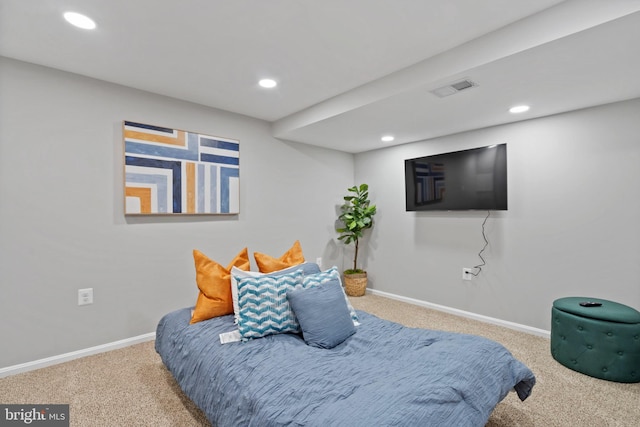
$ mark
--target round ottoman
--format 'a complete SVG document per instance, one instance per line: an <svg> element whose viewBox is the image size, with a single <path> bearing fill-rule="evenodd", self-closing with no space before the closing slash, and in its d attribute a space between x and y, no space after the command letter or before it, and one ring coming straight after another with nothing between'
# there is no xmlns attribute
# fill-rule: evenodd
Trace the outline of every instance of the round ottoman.
<svg viewBox="0 0 640 427"><path fill-rule="evenodd" d="M555 300L552 309L552 318L550 344L553 358L570 369L594 377L612 381L630 383L640 382L640 312L626 305L606 300L587 297L568 297ZM586 301L600 303L600 306L585 307L579 304Z"/></svg>

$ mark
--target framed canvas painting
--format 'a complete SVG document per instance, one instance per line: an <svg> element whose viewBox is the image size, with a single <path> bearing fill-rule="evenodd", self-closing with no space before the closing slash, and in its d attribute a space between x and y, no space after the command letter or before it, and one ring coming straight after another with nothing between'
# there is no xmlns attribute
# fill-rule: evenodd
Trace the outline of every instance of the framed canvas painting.
<svg viewBox="0 0 640 427"><path fill-rule="evenodd" d="M124 156L124 207L126 215L158 215L239 214L239 141L225 138L128 121L123 121Z"/></svg>

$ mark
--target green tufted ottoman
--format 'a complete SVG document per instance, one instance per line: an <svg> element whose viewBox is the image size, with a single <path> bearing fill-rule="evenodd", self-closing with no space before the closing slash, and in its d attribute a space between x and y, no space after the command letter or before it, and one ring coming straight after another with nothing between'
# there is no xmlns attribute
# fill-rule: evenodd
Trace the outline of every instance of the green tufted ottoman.
<svg viewBox="0 0 640 427"><path fill-rule="evenodd" d="M568 297L555 300L552 308L551 343L551 353L554 359L568 368L594 377L612 381L630 383L640 382L640 312L628 306L607 300L583 297ZM591 301L601 303L601 307L582 307L579 302Z"/></svg>

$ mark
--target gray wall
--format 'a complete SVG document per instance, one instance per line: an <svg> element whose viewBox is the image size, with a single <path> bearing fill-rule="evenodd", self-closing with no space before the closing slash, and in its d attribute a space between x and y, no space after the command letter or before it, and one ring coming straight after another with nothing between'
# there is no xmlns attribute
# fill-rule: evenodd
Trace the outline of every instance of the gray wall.
<svg viewBox="0 0 640 427"><path fill-rule="evenodd" d="M323 257L323 266L350 264L351 255L335 243L334 220L346 188L354 183L369 182L372 200L379 206L375 227L363 243L362 264L369 271L370 288L548 330L550 305L554 298L569 295L586 295L616 300L640 308L640 280L636 277L640 256L640 99L356 155L352 155L275 140L266 122L0 57L0 343L0 368L152 332L163 313L195 303L196 291L191 250L197 248L225 265L242 247L279 256L298 238L308 259ZM241 214L234 217L133 218L122 215L122 146L121 123L124 119L235 138L241 141ZM503 142L508 143L509 171L509 211L492 214L485 227L490 244L485 253L487 265L479 277L470 282L461 281L461 269L479 264L477 253L482 247L481 225L486 212L407 213L404 209L403 161L407 158ZM94 287L95 304L77 307L77 288Z"/></svg>
<svg viewBox="0 0 640 427"><path fill-rule="evenodd" d="M336 204L340 203L345 189L354 183L353 155L280 141L270 137L269 124L262 121L0 57L0 344L0 368L153 332L160 317L168 311L194 304L197 293L192 254L194 247L225 265L246 245L253 254L253 250L280 256L298 238L308 259L324 256L327 264L336 262L340 254L332 243ZM241 145L240 216L133 218L123 216L122 123L124 119L239 139ZM77 289L93 287L95 304L77 307Z"/></svg>
<svg viewBox="0 0 640 427"><path fill-rule="evenodd" d="M365 249L370 286L375 289L546 330L550 330L550 308L553 300L562 296L583 295L615 300L640 309L640 280L638 274L640 263L640 98L630 101L425 141L356 155L356 182L370 183L371 197L380 210ZM404 179L404 159L449 151L496 144L508 143L509 210L491 214L485 229L490 243L485 253L487 263L479 277L470 282L461 280L461 269L481 263L477 255L484 243L480 229L487 212L453 212L425 213L405 212Z"/></svg>

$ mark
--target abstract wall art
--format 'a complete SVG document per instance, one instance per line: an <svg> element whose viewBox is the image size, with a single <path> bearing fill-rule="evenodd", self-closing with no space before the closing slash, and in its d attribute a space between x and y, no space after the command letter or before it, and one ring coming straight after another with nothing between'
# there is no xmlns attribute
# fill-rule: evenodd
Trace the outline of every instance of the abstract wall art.
<svg viewBox="0 0 640 427"><path fill-rule="evenodd" d="M239 214L239 141L230 139L128 121L124 121L123 126L125 184L124 182L125 215L212 214Z"/></svg>

